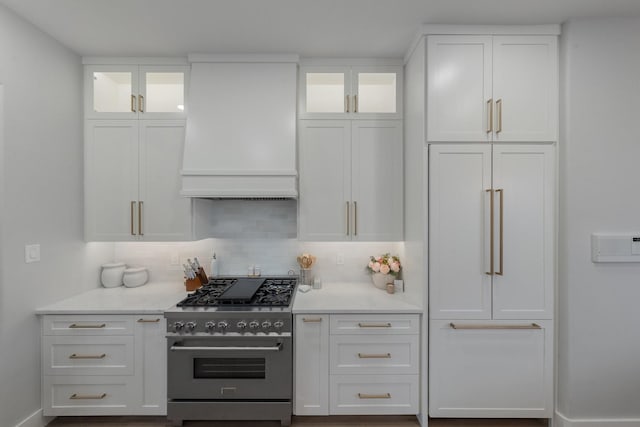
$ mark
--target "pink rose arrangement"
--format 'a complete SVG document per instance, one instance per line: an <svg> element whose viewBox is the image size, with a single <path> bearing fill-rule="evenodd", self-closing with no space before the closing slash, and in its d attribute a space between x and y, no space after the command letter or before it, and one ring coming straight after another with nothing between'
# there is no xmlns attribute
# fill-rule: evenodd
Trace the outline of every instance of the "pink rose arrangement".
<svg viewBox="0 0 640 427"><path fill-rule="evenodd" d="M371 256L367 268L370 272L375 273L390 274L396 276L400 273L401 269L401 265L399 257L395 256L392 256L388 253L382 255L377 257Z"/></svg>

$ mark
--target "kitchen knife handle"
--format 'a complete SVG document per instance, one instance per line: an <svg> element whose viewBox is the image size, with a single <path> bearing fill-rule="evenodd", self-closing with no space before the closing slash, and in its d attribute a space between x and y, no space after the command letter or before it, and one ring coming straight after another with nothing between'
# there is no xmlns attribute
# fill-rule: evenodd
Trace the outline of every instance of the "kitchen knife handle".
<svg viewBox="0 0 640 427"><path fill-rule="evenodd" d="M349 228L350 220L350 202L347 201L346 204L346 235L349 236L350 232L350 226Z"/></svg>
<svg viewBox="0 0 640 427"><path fill-rule="evenodd" d="M139 112L144 112L145 108L144 100L144 96L142 95L138 95L138 108Z"/></svg>
<svg viewBox="0 0 640 427"><path fill-rule="evenodd" d="M349 106L350 102L349 95L346 95L345 98L345 112L348 113L349 113L350 109Z"/></svg>
<svg viewBox="0 0 640 427"><path fill-rule="evenodd" d="M504 189L496 189L495 192L500 194L499 215L500 215L499 226L499 271L494 272L497 275L503 275L503 258L504 253L503 249L504 237L504 223L503 219L504 205Z"/></svg>
<svg viewBox="0 0 640 427"><path fill-rule="evenodd" d="M486 133L491 133L493 130L493 99L489 99L487 102L487 126Z"/></svg>
<svg viewBox="0 0 640 427"><path fill-rule="evenodd" d="M131 97L131 112L136 112L136 96L132 94Z"/></svg>
<svg viewBox="0 0 640 427"><path fill-rule="evenodd" d="M135 234L134 225L134 210L136 202L135 201L131 201L130 208L130 213L131 219L130 217L131 231L131 235L137 235Z"/></svg>
<svg viewBox="0 0 640 427"><path fill-rule="evenodd" d="M143 203L145 202L141 201L138 201L138 233L141 237L142 236L144 235L143 230L142 217Z"/></svg>
<svg viewBox="0 0 640 427"><path fill-rule="evenodd" d="M484 191L490 194L490 216L489 218L490 224L489 228L490 238L489 250L490 252L489 256L490 268L488 272L485 272L485 274L490 275L494 275L494 205L494 194L493 189L488 189Z"/></svg>

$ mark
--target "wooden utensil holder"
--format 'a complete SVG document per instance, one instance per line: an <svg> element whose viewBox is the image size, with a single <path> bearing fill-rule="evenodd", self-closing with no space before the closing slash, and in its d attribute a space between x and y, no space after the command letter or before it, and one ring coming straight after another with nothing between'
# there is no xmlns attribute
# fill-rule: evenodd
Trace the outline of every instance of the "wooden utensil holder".
<svg viewBox="0 0 640 427"><path fill-rule="evenodd" d="M194 291L200 288L202 285L201 281L196 277L197 278L191 279L185 279L185 284L186 290L187 292Z"/></svg>

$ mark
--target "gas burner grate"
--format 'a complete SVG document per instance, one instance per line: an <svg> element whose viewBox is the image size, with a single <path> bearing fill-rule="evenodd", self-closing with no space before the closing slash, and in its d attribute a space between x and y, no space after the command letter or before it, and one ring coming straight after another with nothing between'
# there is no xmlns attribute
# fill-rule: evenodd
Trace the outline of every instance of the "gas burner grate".
<svg viewBox="0 0 640 427"><path fill-rule="evenodd" d="M284 278L286 279L270 278L266 278L250 299L225 299L220 296L239 280L231 277L230 279L211 279L208 284L198 289L177 304L178 307L200 307L223 306L256 306L285 307L289 305L297 283L296 279Z"/></svg>

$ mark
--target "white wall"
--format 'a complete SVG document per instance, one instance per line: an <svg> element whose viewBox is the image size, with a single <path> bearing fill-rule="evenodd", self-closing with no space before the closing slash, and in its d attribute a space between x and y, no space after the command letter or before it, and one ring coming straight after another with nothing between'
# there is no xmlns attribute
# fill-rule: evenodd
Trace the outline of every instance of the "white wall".
<svg viewBox="0 0 640 427"><path fill-rule="evenodd" d="M593 426L609 426L608 420L628 420L619 425L640 426L640 264L594 264L590 258L590 232L640 232L640 195L638 174L640 154L640 19L599 19L595 20L574 20L563 26L561 53L562 118L563 122L560 145L559 299L558 304L558 408L564 426L581 425L594 418Z"/></svg>
<svg viewBox="0 0 640 427"><path fill-rule="evenodd" d="M113 256L112 246L99 244L86 245L83 241L82 102L82 78L80 58L0 5L0 83L4 88L4 138L0 182L4 185L0 191L0 362L0 427L14 426L40 409L40 324L33 312L35 308L97 285L98 275L88 278L84 272L95 271L94 266ZM24 263L24 245L40 243L42 262L29 264Z"/></svg>

